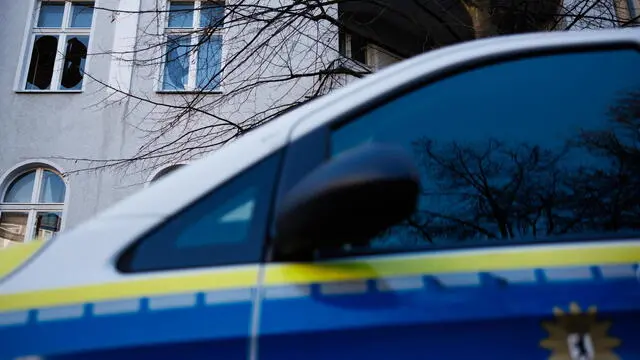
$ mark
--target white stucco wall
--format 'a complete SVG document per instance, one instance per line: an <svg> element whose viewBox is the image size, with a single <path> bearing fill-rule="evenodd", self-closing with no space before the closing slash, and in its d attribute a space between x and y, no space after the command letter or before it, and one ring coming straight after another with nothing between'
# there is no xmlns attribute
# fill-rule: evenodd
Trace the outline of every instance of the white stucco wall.
<svg viewBox="0 0 640 360"><path fill-rule="evenodd" d="M85 90L81 93L28 93L15 91L16 74L23 62L21 48L27 53L25 31L30 26L35 0L6 2L1 14L2 32L0 39L0 99L0 122L2 126L0 132L0 177L20 163L24 164L45 160L61 171L69 172L67 179L68 203L64 215L64 227L70 228L138 189L145 179L145 174L123 174L110 171L98 172L94 171L73 173L77 170L85 169L93 164L57 159L53 157L106 159L119 158L128 152L127 134L132 131L122 120L124 113L127 109L126 102L104 105L105 88L99 83L85 76ZM87 73L101 81L108 81L114 61L111 56L97 54L111 51L114 44L114 34L119 23L112 20L110 12L96 11L94 15L92 31L88 50L90 54L86 69ZM96 6L108 8L118 8L120 0L98 0Z"/></svg>
<svg viewBox="0 0 640 360"><path fill-rule="evenodd" d="M158 66L132 66L133 53L129 53L151 29L160 29L153 24L155 15L151 13L135 14L129 12L156 9L157 0L97 0L96 7L121 10L119 13L95 10L93 25L86 71L100 83L85 77L85 90L81 93L28 93L16 91L16 72L22 67L22 52L30 52L25 43L36 0L6 1L0 16L3 31L0 39L0 110L0 179L18 164L46 161L60 170L70 173L67 177L68 202L64 214L64 229L69 229L130 194L143 188L145 183L164 161L148 162L123 169L113 168L107 171L78 171L97 164L57 159L51 157L99 159L119 159L131 157L145 141L145 133L138 128L153 127L169 117L165 109L118 94L119 89L158 103L183 102L186 95L156 93ZM337 56L338 36L327 26L308 23L292 27L296 32L278 34L288 43L287 62L300 67L313 68L316 61L319 66ZM215 106L211 110L214 114L238 121L279 103L303 97L310 90L312 79L304 79L276 85L269 84ZM226 80L225 91L230 91L234 84L242 84L258 65L266 73L273 75L286 70L260 60L260 53L253 58ZM230 57L256 29L230 29L224 36L225 56ZM205 115L193 118L192 127L217 121ZM207 95L207 101L214 102L219 95ZM149 53L139 52L136 57L154 56ZM288 0L271 0L273 4L281 4ZM183 159L169 159L169 162L184 162ZM102 54L116 51L121 55ZM263 38L274 34L264 33ZM167 139L177 134L169 133ZM313 41L320 38L322 42Z"/></svg>

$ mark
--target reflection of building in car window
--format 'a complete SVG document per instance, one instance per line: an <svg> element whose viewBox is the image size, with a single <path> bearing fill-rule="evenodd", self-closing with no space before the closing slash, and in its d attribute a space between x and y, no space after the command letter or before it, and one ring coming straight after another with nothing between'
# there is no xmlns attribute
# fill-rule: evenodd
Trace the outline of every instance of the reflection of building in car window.
<svg viewBox="0 0 640 360"><path fill-rule="evenodd" d="M254 187L250 187L233 197L219 204L216 209L209 212L196 221L194 221L192 226L179 235L176 241L176 245L180 247L190 247L208 245L206 244L238 243L243 241L248 237L256 199L258 190ZM215 236L202 236L203 228ZM214 234L224 234L224 236L216 236Z"/></svg>
<svg viewBox="0 0 640 360"><path fill-rule="evenodd" d="M229 222L248 221L251 219L251 215L253 211L254 205L254 200L252 199L248 201L229 212L220 218L219 222Z"/></svg>

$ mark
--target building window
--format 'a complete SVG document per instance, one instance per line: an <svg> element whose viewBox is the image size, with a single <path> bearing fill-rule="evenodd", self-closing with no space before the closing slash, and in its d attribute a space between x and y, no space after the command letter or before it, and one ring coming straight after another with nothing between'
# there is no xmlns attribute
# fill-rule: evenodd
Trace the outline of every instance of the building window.
<svg viewBox="0 0 640 360"><path fill-rule="evenodd" d="M344 34L344 52L343 54L347 57L359 62L363 64L367 64L367 50L368 44L366 39L356 34Z"/></svg>
<svg viewBox="0 0 640 360"><path fill-rule="evenodd" d="M36 168L21 173L14 177L4 186L0 204L0 249L15 243L21 243L36 239L47 240L60 231L66 188L65 183L60 174L50 168Z"/></svg>
<svg viewBox="0 0 640 360"><path fill-rule="evenodd" d="M369 42L363 37L356 34L349 34L342 32L340 39L340 49L342 55L349 59L354 60L365 66L372 71L376 71L393 64L402 60L403 58L381 47Z"/></svg>
<svg viewBox="0 0 640 360"><path fill-rule="evenodd" d="M209 1L169 1L165 27L165 38L166 44L164 58L164 67L162 72L161 91L212 91L219 90L221 81L222 57L222 31L224 20L224 3Z"/></svg>
<svg viewBox="0 0 640 360"><path fill-rule="evenodd" d="M27 54L21 83L24 91L74 91L82 90L89 39L93 16L93 2L79 1L40 1L37 6L29 39L29 49Z"/></svg>

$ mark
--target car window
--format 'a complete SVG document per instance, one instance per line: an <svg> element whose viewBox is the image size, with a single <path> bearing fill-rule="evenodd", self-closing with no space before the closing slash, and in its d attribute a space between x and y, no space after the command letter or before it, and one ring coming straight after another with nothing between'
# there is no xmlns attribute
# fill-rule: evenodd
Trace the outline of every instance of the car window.
<svg viewBox="0 0 640 360"><path fill-rule="evenodd" d="M640 233L640 77L636 74L640 59L640 52L621 49L539 56L508 61L478 68L451 76L399 97L334 130L330 142L332 156L368 142L401 144L412 153L421 172L421 192L418 209L410 218L377 237L370 246L371 249L441 248L511 244L519 242L555 241L628 235Z"/></svg>
<svg viewBox="0 0 640 360"><path fill-rule="evenodd" d="M213 266L258 262L261 257L277 170L279 154L274 154L235 177L169 219L140 240L124 253L118 264L118 268L124 272L133 272Z"/></svg>

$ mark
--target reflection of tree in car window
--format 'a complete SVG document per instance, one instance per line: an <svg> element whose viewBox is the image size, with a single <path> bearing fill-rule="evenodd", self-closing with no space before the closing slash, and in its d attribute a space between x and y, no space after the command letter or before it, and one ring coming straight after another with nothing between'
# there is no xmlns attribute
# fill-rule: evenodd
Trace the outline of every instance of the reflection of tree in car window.
<svg viewBox="0 0 640 360"><path fill-rule="evenodd" d="M640 232L640 82L640 78L629 76L640 59L638 51L617 51L558 55L519 60L486 67L454 76L418 90L385 105L335 131L332 140L332 152L337 154L373 137L374 141L400 143L413 152L422 174L422 191L418 208L411 218L379 237L373 244L378 247L409 246L442 246L499 243L506 241L525 241L632 233Z"/></svg>

